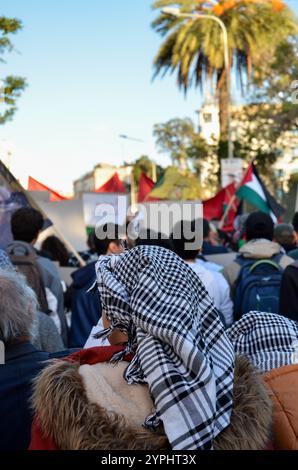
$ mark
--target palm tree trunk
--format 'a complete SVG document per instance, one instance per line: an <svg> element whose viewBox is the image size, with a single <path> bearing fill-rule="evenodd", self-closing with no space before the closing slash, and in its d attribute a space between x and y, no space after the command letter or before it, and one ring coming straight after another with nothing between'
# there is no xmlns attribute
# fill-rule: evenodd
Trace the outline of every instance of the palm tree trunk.
<svg viewBox="0 0 298 470"><path fill-rule="evenodd" d="M219 103L219 110L220 132L220 136L217 156L218 160L218 171L217 175L219 185L221 181L221 160L228 157L228 115L229 99L227 88L227 79L225 70L222 70L218 75L218 80L217 84Z"/></svg>
<svg viewBox="0 0 298 470"><path fill-rule="evenodd" d="M219 89L219 108L220 130L220 137L221 141L228 141L228 113L229 99L227 89L226 76L225 72L222 80L220 88Z"/></svg>

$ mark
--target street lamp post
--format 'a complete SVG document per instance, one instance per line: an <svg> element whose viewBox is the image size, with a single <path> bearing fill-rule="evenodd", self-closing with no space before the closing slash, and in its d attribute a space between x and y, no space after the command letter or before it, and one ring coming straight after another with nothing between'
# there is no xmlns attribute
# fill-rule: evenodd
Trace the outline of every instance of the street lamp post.
<svg viewBox="0 0 298 470"><path fill-rule="evenodd" d="M229 62L229 49L228 34L227 29L223 21L217 17L212 15L207 14L191 13L183 13L177 8L169 8L171 7L162 9L162 13L168 15L182 18L199 19L208 19L216 22L220 27L222 31L223 36L224 52L224 61L226 73L227 94L228 98L227 112L228 128L228 157L232 159L233 157L232 129L231 116L231 82Z"/></svg>
<svg viewBox="0 0 298 470"><path fill-rule="evenodd" d="M137 201L137 197L134 179L133 169L133 165L132 167L131 174L130 173L131 189L131 207L134 208L136 207ZM124 134L120 134L119 137L121 139L135 142L144 143L144 140L138 138L127 136L129 135Z"/></svg>

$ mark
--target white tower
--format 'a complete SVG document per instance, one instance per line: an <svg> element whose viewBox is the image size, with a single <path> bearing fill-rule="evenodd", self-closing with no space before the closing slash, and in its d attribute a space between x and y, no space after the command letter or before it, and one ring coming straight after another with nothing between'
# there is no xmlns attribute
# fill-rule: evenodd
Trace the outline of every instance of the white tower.
<svg viewBox="0 0 298 470"><path fill-rule="evenodd" d="M199 115L199 132L201 136L205 139L208 144L214 143L219 140L220 134L219 108L216 100L210 96L208 96L198 113Z"/></svg>

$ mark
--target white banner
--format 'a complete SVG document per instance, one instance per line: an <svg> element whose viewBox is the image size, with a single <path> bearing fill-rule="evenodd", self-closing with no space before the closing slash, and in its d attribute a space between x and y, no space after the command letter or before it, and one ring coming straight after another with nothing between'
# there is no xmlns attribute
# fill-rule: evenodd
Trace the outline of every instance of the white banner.
<svg viewBox="0 0 298 470"><path fill-rule="evenodd" d="M101 225L101 220L103 224L110 222L119 224L117 225L125 225L127 216L128 204L128 197L129 196L117 193L84 193L82 197L83 205L84 220L87 227L93 227Z"/></svg>
<svg viewBox="0 0 298 470"><path fill-rule="evenodd" d="M78 200L69 200L54 202L44 202L39 199L38 203L41 208L47 215L59 231L72 245L77 251L84 251L87 247L86 243L87 235L83 214L82 202L79 198ZM51 235L56 235L54 227L49 227L40 234L39 240L40 244L46 238Z"/></svg>
<svg viewBox="0 0 298 470"><path fill-rule="evenodd" d="M232 159L222 159L221 162L221 184L223 188L224 188L234 182L239 183L240 183L243 176L243 159L234 158Z"/></svg>

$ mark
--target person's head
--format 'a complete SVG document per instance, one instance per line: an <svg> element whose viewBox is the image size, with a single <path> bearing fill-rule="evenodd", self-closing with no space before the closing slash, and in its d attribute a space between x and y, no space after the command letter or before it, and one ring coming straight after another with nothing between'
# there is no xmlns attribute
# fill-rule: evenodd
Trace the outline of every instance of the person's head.
<svg viewBox="0 0 298 470"><path fill-rule="evenodd" d="M123 248L119 234L119 226L116 224L108 223L96 228L94 239L94 244L95 250L98 255L115 254L119 254L123 252Z"/></svg>
<svg viewBox="0 0 298 470"><path fill-rule="evenodd" d="M245 227L247 219L249 215L250 214L244 213L246 214L237 215L235 218L233 225L236 232L238 232L240 237L243 237L245 233Z"/></svg>
<svg viewBox="0 0 298 470"><path fill-rule="evenodd" d="M203 219L203 238L205 241L209 240L209 238L211 230L209 222L207 219Z"/></svg>
<svg viewBox="0 0 298 470"><path fill-rule="evenodd" d="M69 254L67 249L62 241L57 237L53 235L48 237L43 241L43 242L41 246L42 251L44 251L48 253L53 261L55 261L59 262L60 266L67 266L68 264L69 258Z"/></svg>
<svg viewBox="0 0 298 470"><path fill-rule="evenodd" d="M19 342L31 340L35 332L35 327L37 304L37 299L35 294L31 288L26 283L25 277L13 270L0 269L0 340L6 345L13 344Z"/></svg>
<svg viewBox="0 0 298 470"><path fill-rule="evenodd" d="M34 208L21 208L14 212L11 219L11 229L14 240L26 242L31 244L35 243L42 228L44 223L44 220L42 214Z"/></svg>
<svg viewBox="0 0 298 470"><path fill-rule="evenodd" d="M245 233L247 241L250 241L256 239L266 239L272 242L274 234L274 224L272 218L267 214L260 211L258 212L254 212L249 215L246 221L245 226Z"/></svg>
<svg viewBox="0 0 298 470"><path fill-rule="evenodd" d="M298 212L296 212L293 218L293 219L292 223L294 228L295 234L295 238L297 246L298 244Z"/></svg>
<svg viewBox="0 0 298 470"><path fill-rule="evenodd" d="M141 230L138 237L135 241L135 246L145 245L150 246L158 246L169 250L174 251L172 240L169 238L162 235L164 234L148 229L144 230Z"/></svg>
<svg viewBox="0 0 298 470"><path fill-rule="evenodd" d="M295 232L293 226L290 224L283 223L276 226L274 230L274 240L278 243L287 251L288 251L295 248Z"/></svg>
<svg viewBox="0 0 298 470"><path fill-rule="evenodd" d="M87 239L87 245L90 252L95 253L95 243L94 245L95 231L93 230L89 232Z"/></svg>
<svg viewBox="0 0 298 470"><path fill-rule="evenodd" d="M130 364L122 376L128 381L138 382L143 380L145 375L150 391L154 390L153 403L155 407L165 395L172 412L183 425L183 431L179 427L173 431L173 439L181 441L176 432L185 437L185 426L191 426L187 435L196 436L194 441L199 443L197 422L205 440L206 432L200 423L205 422L208 427L214 418L214 409L219 409L225 393L224 408L232 406L234 351L225 332L217 311L200 278L183 260L170 250L155 246L138 246L118 256L113 257L107 256L100 257L96 267L97 283L102 303L103 320L108 329L96 334L95 338L111 338L113 332L118 333L118 338L113 338L118 344L125 343L125 348L115 354L112 361L120 361L126 354L137 352L137 360ZM194 391L194 379L198 385L202 396L208 395L208 385L216 382L220 387L217 394L213 394L212 402L206 411L205 402L201 403L197 396L192 400L188 400L182 410L177 402L175 392L184 388L184 395L187 396ZM158 415L166 428L172 432L171 421L167 413ZM213 367L218 359L219 350L223 368ZM177 364L184 361L185 367L183 373L177 369ZM185 362L185 349L191 350L191 354ZM204 382L206 376L211 377L210 381ZM170 387L175 377L175 387ZM123 338L119 337L119 331L123 334ZM196 422L191 418L196 415ZM210 448L213 443L210 437Z"/></svg>
<svg viewBox="0 0 298 470"><path fill-rule="evenodd" d="M186 261L191 261L196 259L200 251L201 247L201 241L203 240L198 240L199 231L201 226L200 221L186 221L185 220L177 223L174 227L171 237L175 253L181 258ZM196 246L191 248L187 245L194 245ZM204 227L204 220L203 225Z"/></svg>

